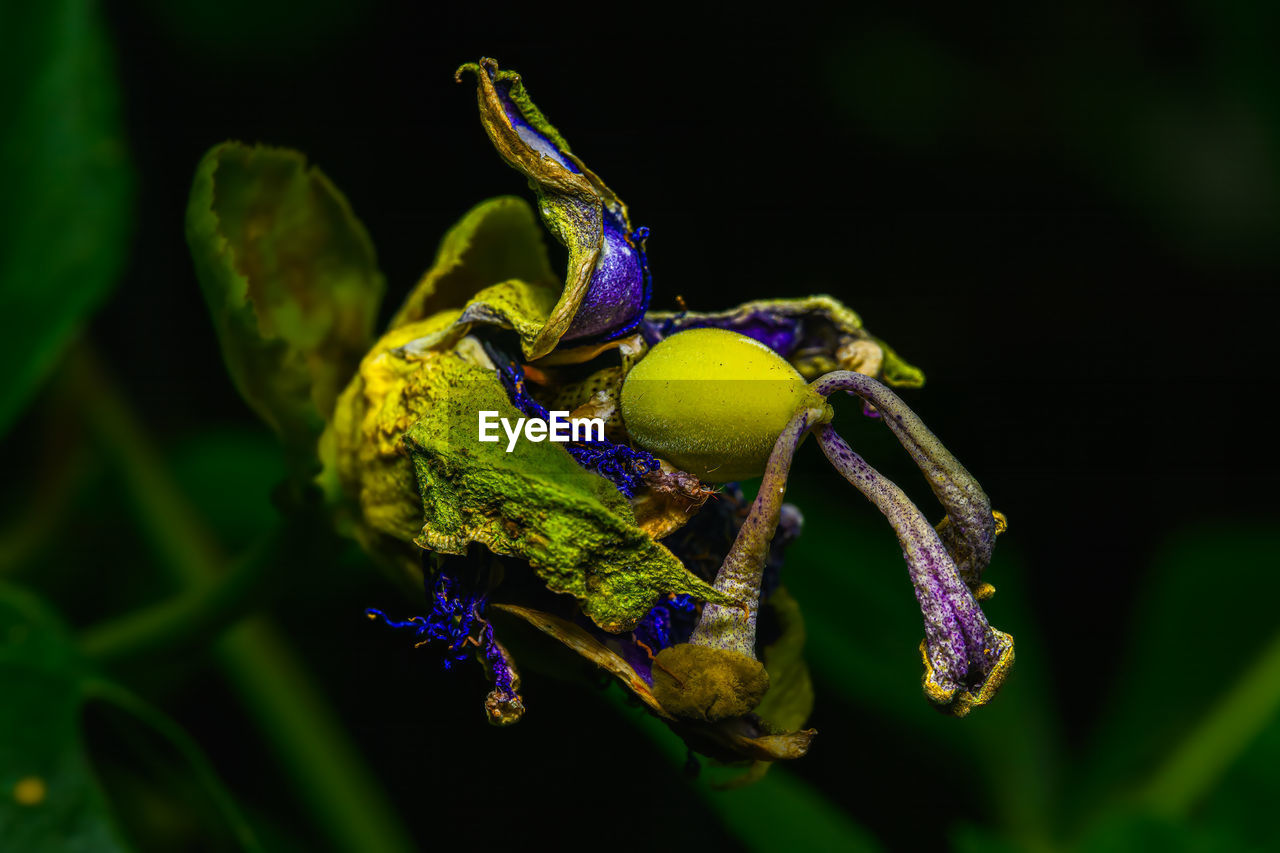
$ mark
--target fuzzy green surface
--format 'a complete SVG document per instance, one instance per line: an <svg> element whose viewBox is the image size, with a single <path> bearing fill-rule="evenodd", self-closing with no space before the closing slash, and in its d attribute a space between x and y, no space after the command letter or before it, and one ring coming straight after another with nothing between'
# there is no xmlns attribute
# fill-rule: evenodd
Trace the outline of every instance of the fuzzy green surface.
<svg viewBox="0 0 1280 853"><path fill-rule="evenodd" d="M477 411L490 410L514 422L520 417L493 372L453 360L438 364L432 382L447 390L406 433L403 442L416 470L423 508L423 525L416 541L419 546L444 553L463 554L471 542L479 542L498 554L527 560L550 590L577 596L585 613L602 628L614 632L631 629L662 595L685 593L702 600L733 603L691 572L666 548L637 526L629 503L608 480L579 466L562 446L548 442L517 441L509 453L504 442L482 443L477 440Z"/></svg>
<svg viewBox="0 0 1280 853"><path fill-rule="evenodd" d="M752 478L762 474L777 437L800 406L822 403L794 367L766 346L742 334L719 329L694 329L680 332L658 343L629 373L622 389L621 408L625 426L635 443L705 481L715 483Z"/></svg>
<svg viewBox="0 0 1280 853"><path fill-rule="evenodd" d="M769 688L770 679L763 664L755 659L733 651L683 643L662 650L655 659L653 670L653 692L663 708L680 718L714 722L744 715L759 705Z"/></svg>

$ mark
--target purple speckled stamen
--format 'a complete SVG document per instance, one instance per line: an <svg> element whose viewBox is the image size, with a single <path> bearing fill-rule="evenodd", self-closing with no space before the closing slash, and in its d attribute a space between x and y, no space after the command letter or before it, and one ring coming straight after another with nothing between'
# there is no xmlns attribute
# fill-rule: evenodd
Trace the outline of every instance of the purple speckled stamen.
<svg viewBox="0 0 1280 853"><path fill-rule="evenodd" d="M936 678L944 690L956 690L985 678L996 659L991 651L1001 644L971 592L962 580L952 558L934 529L901 489L870 466L828 425L822 425L815 432L822 450L834 467L882 512L897 534L903 548L911 579L924 619L927 652Z"/></svg>

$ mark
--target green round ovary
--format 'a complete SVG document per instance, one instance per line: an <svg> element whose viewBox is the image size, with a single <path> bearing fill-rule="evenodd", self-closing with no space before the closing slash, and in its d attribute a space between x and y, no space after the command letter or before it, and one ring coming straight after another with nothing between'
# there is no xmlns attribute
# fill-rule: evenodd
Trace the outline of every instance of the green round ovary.
<svg viewBox="0 0 1280 853"><path fill-rule="evenodd" d="M715 483L752 478L762 474L776 440L794 413L804 406L825 407L825 401L809 388L794 367L765 345L737 332L710 328L682 331L660 342L628 373L621 394L621 412L628 434L636 444L705 481Z"/></svg>

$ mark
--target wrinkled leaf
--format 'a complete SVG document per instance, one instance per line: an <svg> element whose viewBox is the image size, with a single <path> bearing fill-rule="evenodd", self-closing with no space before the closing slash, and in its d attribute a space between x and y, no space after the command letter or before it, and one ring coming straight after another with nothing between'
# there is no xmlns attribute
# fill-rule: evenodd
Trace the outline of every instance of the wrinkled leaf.
<svg viewBox="0 0 1280 853"><path fill-rule="evenodd" d="M582 602L583 611L601 627L616 632L633 627L662 595L688 593L702 600L733 603L687 570L669 550L638 527L628 502L609 481L580 467L563 447L555 443L519 440L508 453L505 439L487 443L478 442L478 411L487 410L514 423L521 417L493 372L457 359L441 359L423 382L434 401L405 433L405 444L414 461L422 499L424 524L416 540L423 548L462 555L470 542L480 542L496 553L527 560L552 591L572 594Z"/></svg>
<svg viewBox="0 0 1280 853"><path fill-rule="evenodd" d="M342 194L298 152L229 142L211 148L197 168L187 213L187 239L232 379L250 406L282 436L300 465L314 456L314 442L332 411L336 398L370 344L384 284L369 237Z"/></svg>
<svg viewBox="0 0 1280 853"><path fill-rule="evenodd" d="M52 0L42 3L0 3L0 234L0 364L7 375L0 387L0 433L6 431L84 320L100 304L114 284L125 260L131 219L132 174L123 137L116 80L108 46L92 0Z"/></svg>
<svg viewBox="0 0 1280 853"><path fill-rule="evenodd" d="M450 350L419 347L456 321L456 310L390 331L360 366L357 379L343 394L324 444L330 490L335 479L355 519L352 532L371 553L385 557L419 583L418 547L453 554L464 554L470 542L482 543L496 553L527 560L552 590L579 597L585 612L606 630L623 630L635 624L662 594L687 593L704 600L728 600L690 572L665 548L637 526L629 503L608 480L579 466L560 444L520 440L509 454L506 441L478 442L478 411L494 411L514 424L520 418L482 348L468 336Z"/></svg>
<svg viewBox="0 0 1280 853"><path fill-rule="evenodd" d="M182 846L194 843L254 848L253 837L193 744L172 723L131 696L99 679L82 659L64 627L35 598L12 587L0 586L0 769L0 836L8 850L56 849L122 850L135 848L140 841ZM149 802L153 815L131 813L108 782L119 778L131 778ZM117 735L146 738L151 748L145 757L117 737L93 743L94 721L111 718ZM181 837L145 838L156 809L170 810L165 825L185 831ZM148 765L158 754L168 760L160 790L141 783L157 775Z"/></svg>

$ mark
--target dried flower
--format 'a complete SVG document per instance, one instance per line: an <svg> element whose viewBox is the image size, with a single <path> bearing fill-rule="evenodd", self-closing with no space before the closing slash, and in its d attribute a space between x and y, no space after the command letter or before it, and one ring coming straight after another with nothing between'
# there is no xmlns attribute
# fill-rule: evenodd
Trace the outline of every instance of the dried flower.
<svg viewBox="0 0 1280 853"><path fill-rule="evenodd" d="M486 58L458 69L475 75L481 120L500 156L530 181L539 213L518 197L493 198L470 211L445 237L433 265L371 348L360 334L382 286L360 224L317 172L303 174L289 154L228 144L214 149L196 177L188 233L230 363L247 398L272 423L327 423L317 447L312 429L281 429L320 457L320 478L340 525L411 588L425 589L428 613L397 621L372 608L366 614L439 649L448 667L474 654L494 681L485 710L495 724L516 722L524 710L514 658L499 640L501 618L521 619L608 671L694 748L716 758L765 762L805 754L815 732L803 728L812 705L799 608L778 579L784 548L800 532L801 514L783 500L792 457L810 432L834 466L882 511L899 537L925 621L925 695L959 716L991 698L1013 661L1012 639L990 626L977 603L992 590L980 580L1002 521L974 479L888 387L922 385L923 375L864 329L858 316L831 297L753 302L719 314L647 312L651 284L643 229L633 229L626 206L579 158L530 100L519 76ZM852 392L894 433L927 478L947 515L935 529L895 485L869 467L835 432L827 396ZM476 440L480 411L517 421L565 412L600 420L604 433L559 442L514 440L506 447ZM537 218L569 252L563 282L550 269ZM312 334L271 335L322 308L328 321L302 324ZM733 481L762 475L761 489L749 505ZM337 244L317 244L316 209ZM307 262L306 247L327 259L325 270ZM246 368L240 351L271 353ZM351 379L334 400L333 371ZM324 276L328 268L351 271L336 282Z"/></svg>

